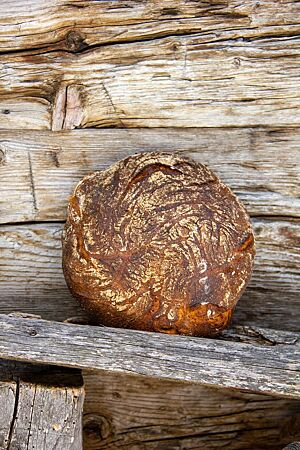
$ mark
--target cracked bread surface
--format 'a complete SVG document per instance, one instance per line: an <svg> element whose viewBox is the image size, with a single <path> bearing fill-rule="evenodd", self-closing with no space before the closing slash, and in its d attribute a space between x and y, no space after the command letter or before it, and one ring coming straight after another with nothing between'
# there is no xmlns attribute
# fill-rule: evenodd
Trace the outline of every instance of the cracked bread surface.
<svg viewBox="0 0 300 450"><path fill-rule="evenodd" d="M242 204L227 186L205 166L185 157L170 153L152 152L134 155L118 162L104 171L92 173L79 182L69 203L68 216L63 235L63 266L65 278L72 293L95 322L103 325L169 333L202 336L214 336L229 324L235 306L250 279L255 251L254 236L248 215Z"/></svg>

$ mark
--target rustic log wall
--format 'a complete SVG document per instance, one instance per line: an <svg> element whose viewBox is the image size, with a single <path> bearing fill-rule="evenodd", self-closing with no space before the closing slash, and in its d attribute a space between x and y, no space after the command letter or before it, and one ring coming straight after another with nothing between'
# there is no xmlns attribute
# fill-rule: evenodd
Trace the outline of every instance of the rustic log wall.
<svg viewBox="0 0 300 450"><path fill-rule="evenodd" d="M97 374L85 371L87 395L84 418L84 437L86 448L93 450L121 448L139 450L230 449L281 450L287 443L299 440L300 432L300 402L296 400L288 400L239 391L221 390L188 384L123 375L121 376L109 373Z"/></svg>
<svg viewBox="0 0 300 450"><path fill-rule="evenodd" d="M300 163L300 3L296 0L276 0L142 1L34 0L7 0L0 13L0 250L0 313L16 310L39 314L44 318L62 321L71 316L84 317L66 289L61 270L60 234L65 218L67 199L78 180L89 171L102 169L121 158L138 151L164 150L186 154L209 165L243 200L253 220L257 242L258 252L253 278L235 313L235 323L299 331ZM123 376L86 373L87 397L85 409L86 449L113 448L139 449L236 448L280 448L297 438L295 428L299 429L298 403L242 393L231 393L190 386Z"/></svg>

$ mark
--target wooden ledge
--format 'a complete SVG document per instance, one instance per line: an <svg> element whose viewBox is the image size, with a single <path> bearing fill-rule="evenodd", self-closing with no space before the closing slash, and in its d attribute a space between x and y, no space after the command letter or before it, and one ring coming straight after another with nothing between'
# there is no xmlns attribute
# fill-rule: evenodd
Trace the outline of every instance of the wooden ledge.
<svg viewBox="0 0 300 450"><path fill-rule="evenodd" d="M212 339L175 336L120 329L46 321L34 318L0 315L0 358L18 360L33 363L49 364L69 367L93 369L150 376L166 379L200 383L204 385L227 388L243 389L267 394L300 398L300 334L296 333L245 327L224 333L221 339Z"/></svg>

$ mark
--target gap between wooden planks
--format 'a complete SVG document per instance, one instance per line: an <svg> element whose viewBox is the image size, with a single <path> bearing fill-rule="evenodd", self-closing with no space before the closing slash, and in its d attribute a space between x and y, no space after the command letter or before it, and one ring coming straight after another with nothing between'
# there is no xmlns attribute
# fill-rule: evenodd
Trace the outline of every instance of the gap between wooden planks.
<svg viewBox="0 0 300 450"><path fill-rule="evenodd" d="M2 12L3 21L0 27L0 47L4 53L1 62L1 87L0 126L5 127L46 129L103 126L199 126L264 124L281 126L299 124L298 64L299 58L299 2L274 0L217 2L172 1L159 4L155 1L135 2L132 9L127 1L110 2L68 1L40 3L9 0ZM278 290L266 292L262 281L254 293L264 311L264 319L271 321L275 305L282 304L275 323L296 321L298 297L293 291L298 270L286 265L293 247L291 262L295 265L296 237L294 216L299 217L297 169L291 159L297 160L297 137L292 141L277 130L277 137L266 144L274 150L273 159L265 161L262 151L256 178L257 191L240 186L239 180L249 176L242 168L232 174L236 179L232 186L242 197L252 215L263 215L280 222L276 228L285 232L284 247L270 245L271 269L281 280L285 271L289 273L289 285L280 285L285 292ZM81 175L76 169L68 182L64 173L65 187L53 192L54 185L38 186L39 192L34 201L35 185L29 195L27 180L24 185L16 177L14 193L10 193L11 205L17 204L23 214L8 207L5 216L16 214L21 218L12 218L9 222L20 221L53 220L56 208L58 215L65 215L65 196L81 176L95 168L85 165ZM44 282L42 304L50 314L52 306L47 300L61 285L48 287L43 262L49 250L42 238L42 225L40 229L41 242L31 248L32 231L29 227L29 239L20 230L5 235L11 244L24 246L24 252L18 252L28 277L26 287L21 281L17 296L20 302L25 299L29 308L36 304L33 276ZM267 444L276 449L283 437L270 430L270 423L257 423L264 429L247 433L243 421L250 419L237 411L237 424L227 426L221 443L234 448L249 447L264 448ZM18 161L21 175L34 181L40 170L48 180L60 176L57 170L42 170L34 156L30 162L9 152L6 161L13 157L13 164L6 173L14 177ZM137 431L133 428L119 432L126 443L132 434L133 449L139 431L138 442L155 439L158 425L143 436L143 430ZM214 438L211 434L205 442L186 437L187 446L201 448ZM58 199L51 210L41 211L46 191L53 200ZM160 448L166 444L181 446L182 436L177 439L156 443ZM51 261L50 280L59 280L61 275L55 275L57 262ZM246 316L257 313L255 305L249 300ZM161 436L164 440L171 434L169 420ZM275 414L272 406L260 413L269 418ZM31 267L31 250L39 262L37 268ZM214 425L211 429L218 447L220 436ZM89 399L95 398L95 373ZM93 440L88 448L100 449L99 441ZM215 148L222 148L224 144L220 137ZM269 183L274 166L277 177ZM49 214L49 219L38 219L39 214ZM31 144L42 146L42 137ZM224 404L224 390L217 402ZM291 422L285 422L285 431L291 429ZM104 437L108 427L104 425L101 429ZM55 163L58 145L52 158ZM279 236L274 230L274 243ZM158 400L153 407L162 406ZM287 414L287 406L280 403ZM259 417L259 403L255 412ZM277 415L276 426L281 422ZM136 414L136 402L132 409Z"/></svg>

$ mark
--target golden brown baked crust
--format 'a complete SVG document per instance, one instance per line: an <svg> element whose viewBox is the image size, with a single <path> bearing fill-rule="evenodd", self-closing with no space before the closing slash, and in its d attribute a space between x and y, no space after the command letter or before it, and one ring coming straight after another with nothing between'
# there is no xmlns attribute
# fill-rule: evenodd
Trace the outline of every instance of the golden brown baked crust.
<svg viewBox="0 0 300 450"><path fill-rule="evenodd" d="M246 211L234 194L206 167L187 158L168 153L143 153L126 158L102 172L97 172L86 177L78 184L69 204L67 223L63 235L63 267L66 280L71 291L96 322L111 326L201 336L210 336L219 333L229 322L234 308L250 277L255 253L253 231Z"/></svg>

